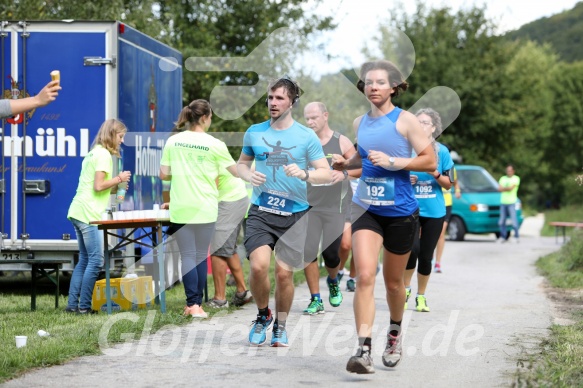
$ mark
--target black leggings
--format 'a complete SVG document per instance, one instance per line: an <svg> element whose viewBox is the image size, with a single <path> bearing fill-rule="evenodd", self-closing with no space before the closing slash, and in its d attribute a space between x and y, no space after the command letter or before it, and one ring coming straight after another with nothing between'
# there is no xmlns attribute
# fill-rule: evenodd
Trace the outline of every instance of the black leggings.
<svg viewBox="0 0 583 388"><path fill-rule="evenodd" d="M331 268L336 268L340 263L339 251L344 228L345 215L341 213L328 212L315 210L317 208L313 208L308 212L309 221L307 229L306 243L304 250L304 258L305 262L312 262L317 260L318 252L320 244L320 240L322 237L322 254L326 267Z"/></svg>
<svg viewBox="0 0 583 388"><path fill-rule="evenodd" d="M430 218L419 216L420 229L416 234L415 239L409 260L406 267L408 270L415 269L417 260L419 261L418 268L418 273L427 276L431 274L431 263L434 251L442 231L444 221L445 217L437 218Z"/></svg>

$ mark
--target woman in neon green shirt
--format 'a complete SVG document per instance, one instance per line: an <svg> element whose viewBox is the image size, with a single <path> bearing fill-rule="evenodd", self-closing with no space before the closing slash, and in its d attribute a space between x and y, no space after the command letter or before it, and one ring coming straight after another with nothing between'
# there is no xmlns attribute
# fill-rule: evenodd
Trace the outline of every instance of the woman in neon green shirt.
<svg viewBox="0 0 583 388"><path fill-rule="evenodd" d="M108 208L110 195L120 182L129 182L131 175L130 171L125 171L112 178L113 163L111 155L120 156L119 150L127 130L124 124L114 119L109 119L102 124L95 139L91 150L83 160L77 190L69 209L67 217L73 224L79 245L79 260L73 272L69 290L68 304L66 308L66 312L77 312L81 314L91 313L92 294L95 283L104 260L103 243L103 236L96 225L90 225L91 221L100 220L102 212Z"/></svg>
<svg viewBox="0 0 583 388"><path fill-rule="evenodd" d="M214 233L218 210L218 189L215 181L221 169L225 168L235 176L236 172L235 163L228 151L225 143L206 133L212 122L212 109L208 101L200 99L192 102L181 111L176 126L178 133L170 137L165 144L161 161L160 178L165 181L171 181L170 194L171 201L170 214L171 228L178 244L182 260L183 281L186 297L186 304L183 314L206 319L207 315L201 307L203 291L207 275L207 258L209 246Z"/></svg>

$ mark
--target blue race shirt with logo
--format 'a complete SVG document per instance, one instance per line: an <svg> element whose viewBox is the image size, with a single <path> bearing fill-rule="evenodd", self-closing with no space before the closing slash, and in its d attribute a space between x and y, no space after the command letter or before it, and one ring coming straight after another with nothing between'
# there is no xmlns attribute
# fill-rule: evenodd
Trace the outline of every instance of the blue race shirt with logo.
<svg viewBox="0 0 583 388"><path fill-rule="evenodd" d="M410 172L418 177L417 183L413 186L416 198L419 202L420 216L428 218L440 218L445 216L446 212L442 188L432 174L424 172ZM437 170L442 174L446 171L452 168L454 164L452 160L449 152L444 145L437 143L438 149L438 163Z"/></svg>
<svg viewBox="0 0 583 388"><path fill-rule="evenodd" d="M390 113L380 117L370 117L368 113L364 115L359 125L357 137L358 151L362 159L362 174L352 201L376 215L391 217L401 217L413 214L419 208L415 198L410 180L410 172L405 170L391 171L379 166L375 166L367 159L369 151L373 150L382 152L393 157L410 158L412 146L398 131L396 127L397 120L402 110L396 106Z"/></svg>
<svg viewBox="0 0 583 388"><path fill-rule="evenodd" d="M263 185L253 188L251 203L257 205L261 210L285 216L308 209L306 182L294 177L287 177L282 166L295 163L302 169L308 168L310 162L321 159L325 157L321 144L314 131L294 121L290 127L284 130L275 130L270 125L270 121L250 126L244 136L242 153L255 158L255 169L266 175L266 181Z"/></svg>

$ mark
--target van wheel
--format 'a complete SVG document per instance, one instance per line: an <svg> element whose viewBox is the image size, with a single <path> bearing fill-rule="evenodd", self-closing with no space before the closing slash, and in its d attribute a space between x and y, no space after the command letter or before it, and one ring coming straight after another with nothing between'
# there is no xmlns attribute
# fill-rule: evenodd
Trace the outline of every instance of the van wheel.
<svg viewBox="0 0 583 388"><path fill-rule="evenodd" d="M462 219L454 215L449 222L447 231L449 236L449 239L455 241L463 241L466 233L466 228Z"/></svg>

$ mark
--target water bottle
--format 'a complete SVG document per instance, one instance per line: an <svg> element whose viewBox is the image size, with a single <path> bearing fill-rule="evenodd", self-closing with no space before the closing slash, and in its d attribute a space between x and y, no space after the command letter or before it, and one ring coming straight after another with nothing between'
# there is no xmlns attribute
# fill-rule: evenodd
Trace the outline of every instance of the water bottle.
<svg viewBox="0 0 583 388"><path fill-rule="evenodd" d="M122 182L118 184L118 185L116 197L116 202L119 204L123 203L125 198L126 192L127 182Z"/></svg>

